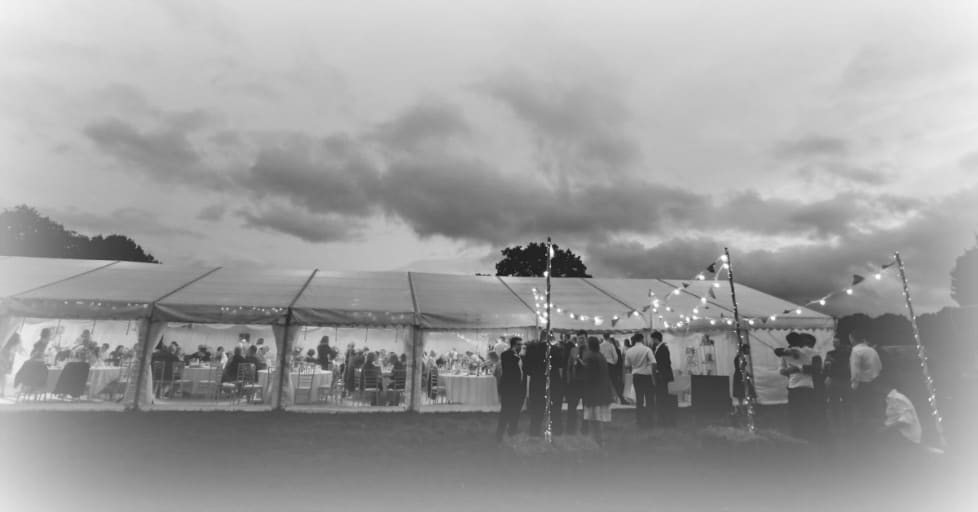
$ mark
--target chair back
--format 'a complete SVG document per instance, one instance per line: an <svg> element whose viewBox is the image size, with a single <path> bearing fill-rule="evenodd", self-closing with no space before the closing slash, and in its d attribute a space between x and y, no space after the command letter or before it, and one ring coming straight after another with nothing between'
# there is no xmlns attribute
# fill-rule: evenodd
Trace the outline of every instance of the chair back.
<svg viewBox="0 0 978 512"><path fill-rule="evenodd" d="M158 381L163 378L164 362L162 361L155 361L151 363L151 370L154 381Z"/></svg>
<svg viewBox="0 0 978 512"><path fill-rule="evenodd" d="M400 368L402 369L396 369L392 371L392 388L396 390L404 390L406 386L406 375L407 373L406 369Z"/></svg>
<svg viewBox="0 0 978 512"><path fill-rule="evenodd" d="M429 374L429 385L432 387L437 387L439 382L439 371L437 367L432 367Z"/></svg>
<svg viewBox="0 0 978 512"><path fill-rule="evenodd" d="M381 372L379 368L372 368L363 370L362 376L363 386L364 389L375 389L379 387Z"/></svg>
<svg viewBox="0 0 978 512"><path fill-rule="evenodd" d="M242 363L238 365L237 374L237 381L250 384L256 382L256 374L255 365L252 363Z"/></svg>
<svg viewBox="0 0 978 512"><path fill-rule="evenodd" d="M304 389L312 387L313 376L313 372L300 372L298 376L298 381L296 387Z"/></svg>

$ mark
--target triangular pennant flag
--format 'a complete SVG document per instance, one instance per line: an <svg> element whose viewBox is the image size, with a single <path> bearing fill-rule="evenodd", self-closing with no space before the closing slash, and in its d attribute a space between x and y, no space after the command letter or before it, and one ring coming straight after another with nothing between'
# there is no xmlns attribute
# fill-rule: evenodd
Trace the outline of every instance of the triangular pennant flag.
<svg viewBox="0 0 978 512"><path fill-rule="evenodd" d="M896 264L895 260L890 262L882 266L882 269L886 269Z"/></svg>
<svg viewBox="0 0 978 512"><path fill-rule="evenodd" d="M854 286L858 284L863 281L864 281L864 277L854 273L852 281L852 286Z"/></svg>
<svg viewBox="0 0 978 512"><path fill-rule="evenodd" d="M790 314L791 310L787 310L787 309L783 311L783 314Z"/></svg>
<svg viewBox="0 0 978 512"><path fill-rule="evenodd" d="M717 297L715 293L713 288L712 287L708 290L708 294L712 299L716 299Z"/></svg>
<svg viewBox="0 0 978 512"><path fill-rule="evenodd" d="M614 327L615 327L619 320L619 318L615 317L613 317L611 323L613 328Z"/></svg>
<svg viewBox="0 0 978 512"><path fill-rule="evenodd" d="M720 318L724 318L725 317L724 313L721 312L720 314Z"/></svg>
<svg viewBox="0 0 978 512"><path fill-rule="evenodd" d="M716 273L716 265L715 263L711 263L707 268L707 271L711 273Z"/></svg>
<svg viewBox="0 0 978 512"><path fill-rule="evenodd" d="M651 308L649 307L651 306L647 305L642 308L643 313L644 312L646 312Z"/></svg>
<svg viewBox="0 0 978 512"><path fill-rule="evenodd" d="M689 283L683 282L682 284L683 288L687 288L691 285Z"/></svg>
<svg viewBox="0 0 978 512"><path fill-rule="evenodd" d="M768 319L768 318L764 317L766 318L762 318L762 323L765 324L767 323Z"/></svg>

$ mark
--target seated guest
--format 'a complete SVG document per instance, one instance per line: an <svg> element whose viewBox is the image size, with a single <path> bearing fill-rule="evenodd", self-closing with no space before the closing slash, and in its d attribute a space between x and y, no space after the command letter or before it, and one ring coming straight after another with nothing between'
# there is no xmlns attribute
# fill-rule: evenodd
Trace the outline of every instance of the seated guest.
<svg viewBox="0 0 978 512"><path fill-rule="evenodd" d="M122 345L118 345L109 355L108 362L115 366L121 366L126 354L126 348Z"/></svg>
<svg viewBox="0 0 978 512"><path fill-rule="evenodd" d="M245 359L246 362L254 365L256 370L257 371L262 370L266 370L268 365L264 357L259 354L258 347L254 345L249 347L248 354Z"/></svg>
<svg viewBox="0 0 978 512"><path fill-rule="evenodd" d="M318 364L319 360L314 349L309 349L306 354L306 357L304 358L304 362L309 363Z"/></svg>
<svg viewBox="0 0 978 512"><path fill-rule="evenodd" d="M212 362L213 362L220 366L225 366L228 362L228 355L224 350L224 346L219 346L216 351L212 358Z"/></svg>
<svg viewBox="0 0 978 512"><path fill-rule="evenodd" d="M235 347L233 356L225 366L222 376L222 383L227 382L233 382L237 380L238 368L240 364L247 362L243 355L242 347Z"/></svg>
<svg viewBox="0 0 978 512"><path fill-rule="evenodd" d="M49 345L51 337L51 328L43 328L40 334L40 338L33 346L29 358L30 360L44 361L45 355Z"/></svg>
<svg viewBox="0 0 978 512"><path fill-rule="evenodd" d="M205 345L199 345L197 351L185 357L188 362L193 359L196 359L201 362L210 362L211 356Z"/></svg>
<svg viewBox="0 0 978 512"><path fill-rule="evenodd" d="M397 370L403 370L405 367L404 361L395 354L391 353L389 357L389 365L392 371Z"/></svg>
<svg viewBox="0 0 978 512"><path fill-rule="evenodd" d="M375 364L376 354L370 351L366 356L362 369L360 381L360 386L363 390L365 381L368 377L368 375L376 379L377 385L379 388L380 368Z"/></svg>

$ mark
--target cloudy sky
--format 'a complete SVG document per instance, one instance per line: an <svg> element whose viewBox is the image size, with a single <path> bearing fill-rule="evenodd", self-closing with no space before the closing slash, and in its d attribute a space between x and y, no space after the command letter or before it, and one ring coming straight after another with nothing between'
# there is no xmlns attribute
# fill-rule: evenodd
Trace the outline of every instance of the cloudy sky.
<svg viewBox="0 0 978 512"><path fill-rule="evenodd" d="M583 256L593 275L689 278L729 246L740 281L791 300L804 301L845 285L849 276L902 250L924 311L949 304L948 271L978 232L978 3L964 2L834 1L643 2L497 1L331 2L34 0L5 3L0 20L0 207L26 203L81 233L126 233L167 264L272 265L332 269L492 272L500 248L547 237ZM900 311L899 286L889 279L864 287L830 311Z"/></svg>

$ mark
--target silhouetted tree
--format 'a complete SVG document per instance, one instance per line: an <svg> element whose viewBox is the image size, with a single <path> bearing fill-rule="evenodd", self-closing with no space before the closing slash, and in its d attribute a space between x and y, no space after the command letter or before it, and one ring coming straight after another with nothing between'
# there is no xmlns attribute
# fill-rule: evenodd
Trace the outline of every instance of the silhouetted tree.
<svg viewBox="0 0 978 512"><path fill-rule="evenodd" d="M10 209L6 209L0 215L0 254L12 256L68 258L116 260L159 263L152 255L146 252L135 242L127 237L116 234L106 236L98 235L91 238L66 229L64 226L40 214L37 210L26 205L20 205Z"/></svg>
<svg viewBox="0 0 978 512"><path fill-rule="evenodd" d="M503 257L496 265L496 275L503 276L534 277L542 277L546 269L547 254L546 253L547 247L545 243L530 242L526 247L518 246L504 248L501 252ZM569 250L561 249L554 243L554 257L551 264L552 277L591 277L587 272L587 268L580 258Z"/></svg>
<svg viewBox="0 0 978 512"><path fill-rule="evenodd" d="M955 265L951 272L951 296L960 306L973 306L978 305L978 244L957 258Z"/></svg>

